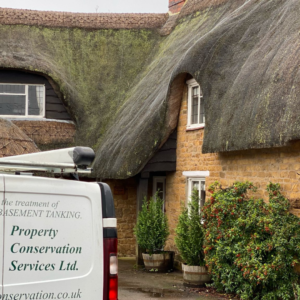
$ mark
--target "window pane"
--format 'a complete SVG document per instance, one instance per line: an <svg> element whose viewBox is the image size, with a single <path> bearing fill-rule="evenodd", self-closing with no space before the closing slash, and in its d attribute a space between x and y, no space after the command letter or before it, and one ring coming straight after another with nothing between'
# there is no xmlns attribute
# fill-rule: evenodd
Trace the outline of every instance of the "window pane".
<svg viewBox="0 0 300 300"><path fill-rule="evenodd" d="M14 85L0 84L0 93L6 93L21 94L25 94L25 85Z"/></svg>
<svg viewBox="0 0 300 300"><path fill-rule="evenodd" d="M193 96L197 96L198 98L199 92L199 86L195 87L193 87Z"/></svg>
<svg viewBox="0 0 300 300"><path fill-rule="evenodd" d="M25 94L24 96L18 95L0 95L0 115L25 115Z"/></svg>
<svg viewBox="0 0 300 300"><path fill-rule="evenodd" d="M158 194L159 198L164 200L164 186L163 182L157 182L156 188L156 192L158 192Z"/></svg>
<svg viewBox="0 0 300 300"><path fill-rule="evenodd" d="M201 190L203 191L204 190L205 192L205 181L201 181Z"/></svg>
<svg viewBox="0 0 300 300"><path fill-rule="evenodd" d="M200 98L200 123L205 123L205 117L204 106L204 102L203 98Z"/></svg>
<svg viewBox="0 0 300 300"><path fill-rule="evenodd" d="M198 86L192 88L192 95L191 120L191 124L198 124L199 122L199 97L200 87Z"/></svg>
<svg viewBox="0 0 300 300"><path fill-rule="evenodd" d="M28 115L41 115L43 114L44 96L44 87L42 86L28 86Z"/></svg>
<svg viewBox="0 0 300 300"><path fill-rule="evenodd" d="M200 207L203 207L205 202L205 195L206 197L205 192L205 181L201 181L201 186L200 201Z"/></svg>
<svg viewBox="0 0 300 300"><path fill-rule="evenodd" d="M199 181L192 181L192 190L196 189L197 190L199 191Z"/></svg>
<svg viewBox="0 0 300 300"><path fill-rule="evenodd" d="M193 124L197 124L198 122L198 96L197 98L193 98L192 101L192 113L191 117L192 121L191 123Z"/></svg>

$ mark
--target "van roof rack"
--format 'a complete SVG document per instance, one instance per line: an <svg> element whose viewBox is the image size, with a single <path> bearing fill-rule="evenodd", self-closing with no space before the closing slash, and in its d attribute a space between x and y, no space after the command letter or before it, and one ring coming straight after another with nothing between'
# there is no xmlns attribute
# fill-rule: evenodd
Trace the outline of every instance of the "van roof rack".
<svg viewBox="0 0 300 300"><path fill-rule="evenodd" d="M68 148L56 150L40 152L29 154L20 155L0 158L0 172L10 172L33 171L43 171L53 173L83 173L90 174L92 171L92 169L87 167L93 162L95 157L95 153L91 148L85 147L75 147L71 148Z"/></svg>

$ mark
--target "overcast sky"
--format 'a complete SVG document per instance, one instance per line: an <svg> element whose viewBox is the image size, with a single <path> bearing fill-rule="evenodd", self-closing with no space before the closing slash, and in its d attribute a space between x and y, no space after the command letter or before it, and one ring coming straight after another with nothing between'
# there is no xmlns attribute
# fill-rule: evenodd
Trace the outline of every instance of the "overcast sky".
<svg viewBox="0 0 300 300"><path fill-rule="evenodd" d="M0 0L0 7L15 8L19 8L37 10L65 11L74 12L101 12L134 13L166 13L168 10L168 0L52 0L48 1L42 0Z"/></svg>

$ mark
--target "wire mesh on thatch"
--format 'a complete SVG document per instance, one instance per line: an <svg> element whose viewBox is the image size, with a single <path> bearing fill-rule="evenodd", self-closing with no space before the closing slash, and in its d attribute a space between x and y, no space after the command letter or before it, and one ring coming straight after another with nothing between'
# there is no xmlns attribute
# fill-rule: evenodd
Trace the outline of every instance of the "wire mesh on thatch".
<svg viewBox="0 0 300 300"><path fill-rule="evenodd" d="M0 157L2 157L32 153L40 151L33 141L19 128L11 122L7 120L0 119Z"/></svg>

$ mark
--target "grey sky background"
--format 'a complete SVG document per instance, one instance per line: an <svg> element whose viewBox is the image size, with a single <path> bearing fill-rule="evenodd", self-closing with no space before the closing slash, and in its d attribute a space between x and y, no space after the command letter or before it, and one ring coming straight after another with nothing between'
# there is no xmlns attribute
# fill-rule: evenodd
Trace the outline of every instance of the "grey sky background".
<svg viewBox="0 0 300 300"><path fill-rule="evenodd" d="M0 7L13 8L18 8L36 10L64 11L73 12L78 12L93 13L98 12L135 13L164 13L168 12L168 0L52 0L48 1L42 0L0 0Z"/></svg>

